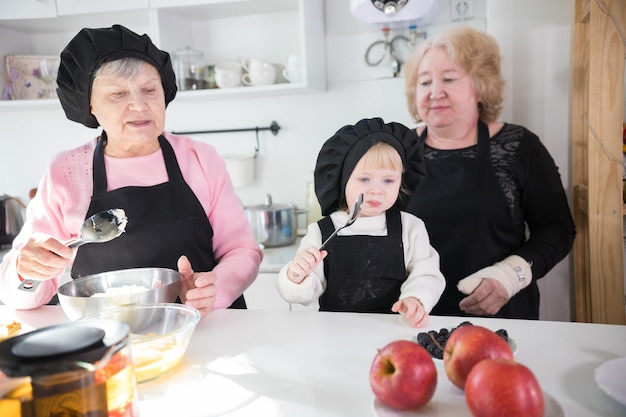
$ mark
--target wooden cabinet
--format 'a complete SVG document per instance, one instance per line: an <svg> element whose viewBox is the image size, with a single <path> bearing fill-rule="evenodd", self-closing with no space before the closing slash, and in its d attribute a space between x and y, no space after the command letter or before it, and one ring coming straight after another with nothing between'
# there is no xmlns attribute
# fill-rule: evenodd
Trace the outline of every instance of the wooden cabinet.
<svg viewBox="0 0 626 417"><path fill-rule="evenodd" d="M117 22L140 34L147 33L157 46L171 53L187 47L202 51L206 65L215 64L226 60L246 58L260 58L279 65L284 54L295 54L300 57L303 68L303 81L299 83L283 83L263 86L187 91L180 91L176 100L206 100L257 95L273 95L325 90L326 84L323 0L120 0L43 0L39 1L3 0L0 4L0 59L9 54L24 55L58 55L67 42L83 27L107 27ZM0 101L0 111L18 108L55 108L60 106L57 99L40 100ZM8 78L3 60L0 64L0 92L5 90Z"/></svg>
<svg viewBox="0 0 626 417"><path fill-rule="evenodd" d="M622 0L576 0L573 46L572 113L572 176L574 195L574 216L578 232L574 247L575 309L577 321L601 323L625 324L624 257L623 234L624 204L622 194L622 132L624 108L624 78L625 60L624 29L626 25L626 2Z"/></svg>

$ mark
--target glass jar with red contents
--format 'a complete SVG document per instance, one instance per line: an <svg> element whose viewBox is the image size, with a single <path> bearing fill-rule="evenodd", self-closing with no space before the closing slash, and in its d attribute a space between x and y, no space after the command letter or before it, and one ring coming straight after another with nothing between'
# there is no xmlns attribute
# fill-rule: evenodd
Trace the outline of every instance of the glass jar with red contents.
<svg viewBox="0 0 626 417"><path fill-rule="evenodd" d="M137 386L129 343L129 325L113 320L86 320L48 327L6 340L0 344L0 369L5 375L4 379L0 378L0 416L7 417L82 416L95 417L138 417Z"/></svg>

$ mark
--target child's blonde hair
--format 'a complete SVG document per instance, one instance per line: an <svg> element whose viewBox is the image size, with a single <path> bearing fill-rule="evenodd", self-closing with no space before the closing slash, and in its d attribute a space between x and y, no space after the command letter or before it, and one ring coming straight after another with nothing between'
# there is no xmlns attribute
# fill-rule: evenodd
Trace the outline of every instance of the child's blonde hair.
<svg viewBox="0 0 626 417"><path fill-rule="evenodd" d="M357 167L368 169L386 169L403 172L403 163L400 155L396 149L391 145L385 142L378 142L371 146L362 157L357 164Z"/></svg>

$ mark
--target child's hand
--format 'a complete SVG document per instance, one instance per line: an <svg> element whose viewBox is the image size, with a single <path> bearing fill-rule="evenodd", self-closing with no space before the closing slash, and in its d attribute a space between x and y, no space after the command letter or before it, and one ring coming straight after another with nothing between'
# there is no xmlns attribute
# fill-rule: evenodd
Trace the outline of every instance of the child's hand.
<svg viewBox="0 0 626 417"><path fill-rule="evenodd" d="M302 282L311 272L324 258L327 254L326 250L321 251L315 247L310 247L297 253L294 259L290 264L287 273L288 279L293 282L298 284Z"/></svg>
<svg viewBox="0 0 626 417"><path fill-rule="evenodd" d="M392 311L402 313L412 326L417 327L425 326L429 320L429 316L422 304L416 297L407 297L396 302L392 307Z"/></svg>

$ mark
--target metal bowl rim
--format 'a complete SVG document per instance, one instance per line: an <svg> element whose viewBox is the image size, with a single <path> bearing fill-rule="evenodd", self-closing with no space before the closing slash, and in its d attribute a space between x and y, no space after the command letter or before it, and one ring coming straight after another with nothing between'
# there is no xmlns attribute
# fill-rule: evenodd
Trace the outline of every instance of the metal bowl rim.
<svg viewBox="0 0 626 417"><path fill-rule="evenodd" d="M57 292L60 295L70 298L78 297L87 298L91 296L78 296L67 293L69 288L75 288L86 282L94 281L107 275L122 275L131 271L139 273L143 271L151 271L166 272L168 275L177 274L177 278L168 283L164 288L170 285L173 285L180 281L181 277L180 272L169 268L153 267L145 267L141 268L131 268L107 271L90 275L83 276L64 283L58 287ZM160 288L149 288L148 291L154 290Z"/></svg>

